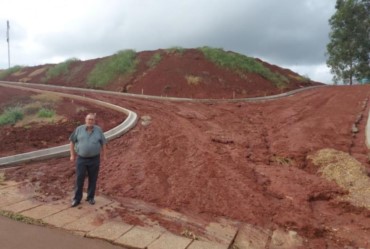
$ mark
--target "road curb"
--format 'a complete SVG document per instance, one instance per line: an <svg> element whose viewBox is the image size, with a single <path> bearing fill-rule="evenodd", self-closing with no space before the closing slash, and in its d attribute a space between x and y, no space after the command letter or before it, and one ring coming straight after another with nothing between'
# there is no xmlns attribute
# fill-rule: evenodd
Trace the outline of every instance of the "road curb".
<svg viewBox="0 0 370 249"><path fill-rule="evenodd" d="M147 95L118 92L102 90L93 89L62 86L50 85L35 83L12 82L10 81L0 81L0 83L6 84L23 86L42 87L56 89L71 90L83 92L109 94L128 97L140 98L145 99L166 101L187 102L257 102L262 101L273 100L278 99L296 94L300 92L306 91L314 89L321 88L330 87L330 85L322 85L306 87L275 95L266 96L260 97L242 98L228 99L200 99L186 98L168 97Z"/></svg>

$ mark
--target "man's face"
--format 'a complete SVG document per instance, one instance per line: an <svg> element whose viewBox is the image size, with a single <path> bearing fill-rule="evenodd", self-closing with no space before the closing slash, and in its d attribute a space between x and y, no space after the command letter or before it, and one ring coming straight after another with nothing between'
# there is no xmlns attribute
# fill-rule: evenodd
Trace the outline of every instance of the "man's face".
<svg viewBox="0 0 370 249"><path fill-rule="evenodd" d="M87 115L89 116L86 116L85 121L86 126L91 127L93 127L95 123L95 117L91 115Z"/></svg>

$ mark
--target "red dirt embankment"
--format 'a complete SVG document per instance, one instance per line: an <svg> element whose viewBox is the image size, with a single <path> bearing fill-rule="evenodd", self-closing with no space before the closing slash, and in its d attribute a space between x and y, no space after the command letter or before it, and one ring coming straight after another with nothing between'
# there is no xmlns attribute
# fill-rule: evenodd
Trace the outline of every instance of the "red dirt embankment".
<svg viewBox="0 0 370 249"><path fill-rule="evenodd" d="M106 86L101 89L130 93L163 96L195 98L237 98L263 96L271 95L295 89L320 84L307 79L288 69L284 69L260 60L261 59L255 59L265 67L275 73L286 78L287 84L282 88L277 87L277 85L259 74L250 72L234 70L219 66L208 60L200 50L196 49L186 49L180 52L159 49L154 51L145 51L136 53L136 59L138 63L134 72L127 75L119 75ZM25 67L20 71L8 76L3 80L27 82L44 82L48 84L69 86L86 88L89 74L95 67L99 63L110 58L106 57L84 61L75 61L70 64L67 74L62 74L46 81L47 70L54 65L47 65L31 67ZM156 65L150 65L150 61L156 54L161 58Z"/></svg>
<svg viewBox="0 0 370 249"><path fill-rule="evenodd" d="M109 143L108 160L102 164L98 191L121 201L125 198L134 198L192 215L197 215L210 220L220 216L258 225L267 228L281 227L298 231L299 235L307 237L303 248L342 248L346 246L369 248L370 211L355 207L348 203L339 201L335 198L346 193L335 184L321 177L314 165L306 157L322 148L332 148L350 153L369 168L367 156L368 151L364 142L364 129L369 109L367 104L370 86L330 87L307 91L288 98L258 103L216 103L166 102L93 94L89 96L129 108L141 115L149 115L152 122L148 125L139 124L131 132ZM23 180L28 179L40 183L41 191L56 198L70 194L73 188L74 166L65 158L30 164L23 168L9 170L5 176L9 179ZM363 117L358 126L360 130L355 135L350 129L360 113Z"/></svg>

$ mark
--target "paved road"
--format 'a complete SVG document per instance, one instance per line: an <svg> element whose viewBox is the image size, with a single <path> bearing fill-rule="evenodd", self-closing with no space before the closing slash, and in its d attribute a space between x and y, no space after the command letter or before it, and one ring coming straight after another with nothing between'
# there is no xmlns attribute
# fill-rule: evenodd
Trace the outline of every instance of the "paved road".
<svg viewBox="0 0 370 249"><path fill-rule="evenodd" d="M117 246L104 241L77 236L62 230L26 224L19 222L0 216L0 249L5 249L80 249L86 248L93 249L124 249L123 247Z"/></svg>

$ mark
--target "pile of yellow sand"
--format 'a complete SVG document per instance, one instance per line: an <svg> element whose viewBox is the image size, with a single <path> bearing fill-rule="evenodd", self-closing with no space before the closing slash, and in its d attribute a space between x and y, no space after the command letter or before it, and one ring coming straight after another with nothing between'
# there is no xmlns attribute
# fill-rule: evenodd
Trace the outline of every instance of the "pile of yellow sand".
<svg viewBox="0 0 370 249"><path fill-rule="evenodd" d="M359 162L347 153L346 153L332 149L323 149L308 157L315 165L320 166L319 171L326 179L334 181L341 187L348 191L350 193L340 198L343 200L348 201L356 206L363 207L370 209L370 179L367 175L365 167Z"/></svg>

